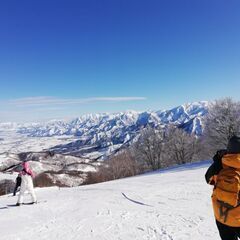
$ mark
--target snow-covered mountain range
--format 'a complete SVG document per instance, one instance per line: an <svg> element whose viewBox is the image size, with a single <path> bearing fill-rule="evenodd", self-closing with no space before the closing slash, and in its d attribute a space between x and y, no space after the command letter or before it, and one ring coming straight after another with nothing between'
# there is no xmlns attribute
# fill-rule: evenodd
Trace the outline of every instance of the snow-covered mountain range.
<svg viewBox="0 0 240 240"><path fill-rule="evenodd" d="M19 126L18 132L20 133L27 134L34 137L41 137L61 135L75 135L79 136L88 135L94 135L96 138L101 137L101 133L105 132L106 133L112 132L113 134L117 131L125 132L137 130L142 127L149 125L154 127L159 125L173 123L180 126L189 123L190 126L186 127L186 131L200 135L202 132L201 117L207 113L208 106L208 102L204 101L196 102L179 106L169 110L159 111L148 111L142 112L130 111L112 114L105 113L101 114L90 114L68 121L51 121L44 124L25 124L25 126Z"/></svg>
<svg viewBox="0 0 240 240"><path fill-rule="evenodd" d="M147 126L155 127L163 127L169 124L173 124L178 127L183 129L190 133L201 135L203 130L202 119L208 111L208 102L204 101L181 105L170 110L158 111L148 111L142 112L130 111L111 114L104 113L102 114L90 114L68 121L52 121L42 124L34 123L30 124L18 125L10 123L0 124L0 130L3 128L15 128L18 133L32 137L47 137L62 136L66 135L75 137L75 141L64 143L48 149L56 153L67 154L94 159L105 157L117 151L122 147L130 143L138 136L140 131Z"/></svg>
<svg viewBox="0 0 240 240"><path fill-rule="evenodd" d="M147 111L143 112L129 111L123 113L107 114L96 114L88 115L68 121L51 121L44 124L34 123L21 125L13 123L4 123L0 124L0 171L12 165L25 160L31 161L34 170L38 175L43 174L52 182L58 182L62 186L74 186L81 185L85 180L88 172L92 172L96 171L101 161L125 147L130 145L139 135L141 130L149 126L155 128L159 127L163 128L170 124L174 125L196 135L201 135L203 130L202 120L208 111L208 102L197 102L179 106L170 110L162 111Z"/></svg>

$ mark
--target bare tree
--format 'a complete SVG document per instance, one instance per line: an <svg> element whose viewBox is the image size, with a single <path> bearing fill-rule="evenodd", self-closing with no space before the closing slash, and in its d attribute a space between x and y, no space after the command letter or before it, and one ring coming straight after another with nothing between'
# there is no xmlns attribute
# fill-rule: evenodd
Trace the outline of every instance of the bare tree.
<svg viewBox="0 0 240 240"><path fill-rule="evenodd" d="M240 128L240 103L234 101L230 98L223 99L217 100L210 105L209 112L207 116L204 121L204 134L202 139L205 149L207 155L212 155L216 150L226 148L227 142L233 135L238 133Z"/></svg>
<svg viewBox="0 0 240 240"><path fill-rule="evenodd" d="M125 177L133 176L137 174L138 174L138 168L137 163L129 150L125 149L127 150L124 150L118 154L112 157L107 161L108 167L110 171L111 179L117 179Z"/></svg>
<svg viewBox="0 0 240 240"><path fill-rule="evenodd" d="M138 140L135 144L134 146L136 158L137 158L139 162L144 162L147 166L153 170L155 170L163 167L163 160L162 155L163 157L164 136L164 131L161 129L145 128L142 132Z"/></svg>
<svg viewBox="0 0 240 240"><path fill-rule="evenodd" d="M167 131L165 141L166 141L165 148L165 154L167 159L168 157L168 164L170 165L174 163L181 164L187 163L188 162L192 162L198 151L197 139L195 135L189 134L185 131L174 126L170 126Z"/></svg>
<svg viewBox="0 0 240 240"><path fill-rule="evenodd" d="M126 150L123 150L119 153L118 154L111 157L102 164L99 168L97 172L92 172L88 174L88 177L85 183L85 184L89 184L107 181L118 179L131 176L137 175L139 172L138 164L135 159L131 153L128 149L124 149Z"/></svg>

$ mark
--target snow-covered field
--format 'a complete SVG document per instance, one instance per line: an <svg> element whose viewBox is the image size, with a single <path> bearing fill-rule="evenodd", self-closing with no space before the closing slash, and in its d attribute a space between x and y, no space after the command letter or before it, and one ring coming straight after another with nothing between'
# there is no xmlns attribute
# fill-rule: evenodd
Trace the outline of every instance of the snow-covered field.
<svg viewBox="0 0 240 240"><path fill-rule="evenodd" d="M0 133L0 153L6 152L17 153L31 151L41 151L57 145L60 144L65 144L74 141L76 138L73 136L65 136L43 137L31 137L21 134L18 133L14 130L1 130Z"/></svg>
<svg viewBox="0 0 240 240"><path fill-rule="evenodd" d="M214 220L211 204L211 187L206 184L204 179L204 175L209 163L204 163L167 170L130 178L93 185L61 189L55 187L42 189L36 189L39 202L37 205L24 205L20 207L12 207L4 208L9 204L15 204L18 197L6 196L0 197L0 228L1 240L47 240L51 239L66 240L134 240L208 240L219 239ZM27 195L25 201L29 201Z"/></svg>
<svg viewBox="0 0 240 240"><path fill-rule="evenodd" d="M23 152L37 152L45 150L57 145L61 144L65 144L75 140L76 138L73 136L64 136L42 137L29 137L25 135L17 133L15 129L9 129L11 130L5 129L0 129L0 163L7 161L12 158L7 155L11 154L15 154Z"/></svg>

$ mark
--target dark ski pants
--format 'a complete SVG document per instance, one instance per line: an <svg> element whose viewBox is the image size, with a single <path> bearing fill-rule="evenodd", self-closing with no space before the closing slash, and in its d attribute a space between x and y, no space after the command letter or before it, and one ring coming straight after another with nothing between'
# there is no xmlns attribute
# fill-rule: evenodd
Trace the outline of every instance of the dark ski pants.
<svg viewBox="0 0 240 240"><path fill-rule="evenodd" d="M15 196L17 192L18 188L18 186L15 186L13 194L13 196Z"/></svg>
<svg viewBox="0 0 240 240"><path fill-rule="evenodd" d="M240 227L233 227L225 225L216 220L216 222L219 232L220 235L222 240L238 240L238 236L240 239Z"/></svg>
<svg viewBox="0 0 240 240"><path fill-rule="evenodd" d="M15 196L18 189L21 185L21 177L18 176L16 180L16 182L13 194Z"/></svg>

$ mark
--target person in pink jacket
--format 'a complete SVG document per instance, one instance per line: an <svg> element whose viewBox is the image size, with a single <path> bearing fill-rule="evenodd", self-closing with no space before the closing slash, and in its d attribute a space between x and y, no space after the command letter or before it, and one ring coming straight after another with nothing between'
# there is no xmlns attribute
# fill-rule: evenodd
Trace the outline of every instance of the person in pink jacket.
<svg viewBox="0 0 240 240"><path fill-rule="evenodd" d="M24 194L27 190L30 195L31 195L32 201L31 203L37 203L37 201L35 193L33 184L33 180L34 174L30 168L29 163L27 162L23 162L22 165L22 169L20 173L22 181L21 183L19 197L16 205L19 206L23 203Z"/></svg>

